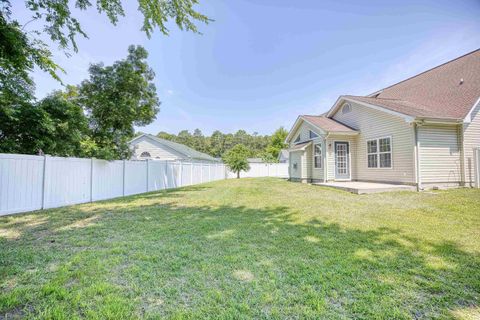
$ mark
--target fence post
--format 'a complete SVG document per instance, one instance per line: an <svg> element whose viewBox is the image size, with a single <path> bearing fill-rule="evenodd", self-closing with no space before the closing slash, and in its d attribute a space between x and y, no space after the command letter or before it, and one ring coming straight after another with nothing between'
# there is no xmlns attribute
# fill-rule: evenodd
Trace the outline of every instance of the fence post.
<svg viewBox="0 0 480 320"><path fill-rule="evenodd" d="M144 160L146 161L146 192L149 192L149 168L150 164L149 166L150 160L148 159Z"/></svg>
<svg viewBox="0 0 480 320"><path fill-rule="evenodd" d="M90 179L90 202L93 202L93 176L94 160L95 159L91 158L91 163L90 161L91 166Z"/></svg>
<svg viewBox="0 0 480 320"><path fill-rule="evenodd" d="M125 185L126 169L126 161L124 158L123 163L123 182L122 191L122 195L125 196Z"/></svg>
<svg viewBox="0 0 480 320"><path fill-rule="evenodd" d="M48 155L44 155L43 175L42 188L42 200L41 209L45 209L46 201L46 196L47 178L47 169Z"/></svg>

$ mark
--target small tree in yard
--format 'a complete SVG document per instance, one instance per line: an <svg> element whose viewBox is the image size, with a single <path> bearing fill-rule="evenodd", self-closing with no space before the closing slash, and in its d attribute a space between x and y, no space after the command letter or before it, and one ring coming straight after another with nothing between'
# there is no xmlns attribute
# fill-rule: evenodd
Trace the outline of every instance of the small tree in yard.
<svg viewBox="0 0 480 320"><path fill-rule="evenodd" d="M242 144L237 144L232 148L224 155L223 159L225 163L229 169L237 174L237 178L240 178L240 171L248 171L250 168L247 158L250 152L246 146Z"/></svg>

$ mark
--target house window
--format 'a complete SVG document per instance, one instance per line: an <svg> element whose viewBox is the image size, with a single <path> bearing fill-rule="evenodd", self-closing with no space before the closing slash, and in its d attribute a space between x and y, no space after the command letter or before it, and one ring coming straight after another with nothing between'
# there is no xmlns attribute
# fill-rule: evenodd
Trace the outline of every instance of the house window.
<svg viewBox="0 0 480 320"><path fill-rule="evenodd" d="M150 153L148 152L142 152L140 156L140 157L144 158L148 158L151 157Z"/></svg>
<svg viewBox="0 0 480 320"><path fill-rule="evenodd" d="M296 143L299 142L301 137L300 138L300 134L295 140L294 142Z"/></svg>
<svg viewBox="0 0 480 320"><path fill-rule="evenodd" d="M367 156L368 168L392 168L392 154L391 137L382 137L384 138L373 139L367 141Z"/></svg>
<svg viewBox="0 0 480 320"><path fill-rule="evenodd" d="M347 103L343 105L342 110L342 114L345 114L350 112L351 110L351 105Z"/></svg>
<svg viewBox="0 0 480 320"><path fill-rule="evenodd" d="M315 144L314 147L314 168L322 168L322 148L321 144Z"/></svg>
<svg viewBox="0 0 480 320"><path fill-rule="evenodd" d="M309 133L309 138L312 139L319 137L317 136L319 135L314 132L310 130Z"/></svg>

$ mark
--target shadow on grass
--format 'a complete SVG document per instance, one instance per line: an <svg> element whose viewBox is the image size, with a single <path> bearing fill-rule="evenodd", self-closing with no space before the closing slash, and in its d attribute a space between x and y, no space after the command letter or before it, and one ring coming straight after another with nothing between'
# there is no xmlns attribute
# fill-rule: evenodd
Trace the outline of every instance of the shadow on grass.
<svg viewBox="0 0 480 320"><path fill-rule="evenodd" d="M191 192L205 190L197 186L171 191L136 196L105 203L91 212L80 207L71 207L2 220L1 230L18 230L17 237L0 237L0 316L116 318L151 317L199 318L213 315L218 318L261 317L285 318L295 317L412 319L451 318L463 310L478 311L480 290L480 256L461 250L453 241L431 242L403 235L399 230L384 228L367 231L344 228L315 219L302 223L295 223L293 208L282 206L257 209L227 205L215 207L187 205L180 206L175 201ZM162 202L145 205L140 203L165 197Z"/></svg>

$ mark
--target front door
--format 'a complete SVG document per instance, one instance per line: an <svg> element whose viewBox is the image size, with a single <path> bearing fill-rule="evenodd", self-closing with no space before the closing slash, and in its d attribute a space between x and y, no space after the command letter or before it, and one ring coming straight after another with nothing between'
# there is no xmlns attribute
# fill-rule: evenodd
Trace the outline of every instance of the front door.
<svg viewBox="0 0 480 320"><path fill-rule="evenodd" d="M350 179L349 148L349 142L335 142L335 179Z"/></svg>

